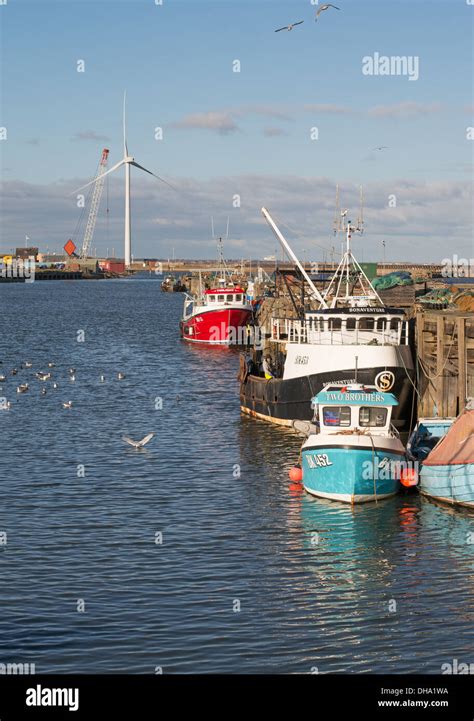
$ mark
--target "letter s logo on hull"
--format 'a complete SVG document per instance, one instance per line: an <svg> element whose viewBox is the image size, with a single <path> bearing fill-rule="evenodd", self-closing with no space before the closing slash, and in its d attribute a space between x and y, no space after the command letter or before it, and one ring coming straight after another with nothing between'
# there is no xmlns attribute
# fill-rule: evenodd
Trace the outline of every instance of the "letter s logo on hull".
<svg viewBox="0 0 474 721"><path fill-rule="evenodd" d="M377 374L374 382L378 390L382 392L389 392L393 388L395 381L395 376L393 372L389 371L384 371Z"/></svg>

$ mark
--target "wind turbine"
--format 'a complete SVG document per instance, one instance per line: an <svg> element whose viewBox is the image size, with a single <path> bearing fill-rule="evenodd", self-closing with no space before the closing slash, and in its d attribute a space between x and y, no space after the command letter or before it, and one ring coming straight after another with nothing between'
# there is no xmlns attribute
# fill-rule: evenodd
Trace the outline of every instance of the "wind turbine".
<svg viewBox="0 0 474 721"><path fill-rule="evenodd" d="M86 184L78 188L77 192L95 183L100 179L118 169L123 165L125 166L125 214L124 237L124 253L125 267L129 268L131 264L131 196L130 194L131 182L130 166L132 165L155 177L170 187L174 189L172 185L162 178L139 164L135 160L133 156L129 155L126 137L126 92L124 92L123 109L123 158L111 168L107 171Z"/></svg>

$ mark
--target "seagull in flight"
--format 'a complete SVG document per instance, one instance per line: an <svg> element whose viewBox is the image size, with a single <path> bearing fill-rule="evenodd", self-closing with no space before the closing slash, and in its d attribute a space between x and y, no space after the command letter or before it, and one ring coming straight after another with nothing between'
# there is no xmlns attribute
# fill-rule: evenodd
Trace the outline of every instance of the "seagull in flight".
<svg viewBox="0 0 474 721"><path fill-rule="evenodd" d="M136 441L132 439L127 436L122 436L122 440L138 450L142 448L154 437L155 433L148 433L142 440Z"/></svg>
<svg viewBox="0 0 474 721"><path fill-rule="evenodd" d="M373 147L373 151L378 150L376 151L381 151L385 149L388 149L388 146L379 146L374 148Z"/></svg>
<svg viewBox="0 0 474 721"><path fill-rule="evenodd" d="M300 22L293 23L286 26L280 28L274 31L276 32L285 31L283 30L291 31L294 27L303 23L305 21L298 21Z"/></svg>
<svg viewBox="0 0 474 721"><path fill-rule="evenodd" d="M340 8L335 6L331 3L327 3L320 6L316 13L315 21L317 22L318 18L318 17L322 12L327 10L331 7L335 9L340 10Z"/></svg>

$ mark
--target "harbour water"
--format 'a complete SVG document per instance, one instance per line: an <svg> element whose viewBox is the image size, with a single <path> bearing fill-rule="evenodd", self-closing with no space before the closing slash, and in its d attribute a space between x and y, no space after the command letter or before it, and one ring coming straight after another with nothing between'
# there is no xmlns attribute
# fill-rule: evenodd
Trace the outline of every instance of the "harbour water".
<svg viewBox="0 0 474 721"><path fill-rule="evenodd" d="M296 460L302 441L290 431L240 416L238 394L238 352L223 348L197 348L179 341L178 328L183 296L161 292L157 280L136 278L132 280L14 284L0 288L2 374L19 367L18 377L9 376L0 394L13 402L10 410L0 410L1 474L0 532L7 532L7 544L0 546L0 662L35 663L36 672L208 673L308 673L315 672L440 673L442 665L455 659L472 662L474 591L474 542L472 517L412 495L352 508L309 497L288 482L288 470ZM157 435L143 451L135 451L120 440L123 433L139 439L152 430ZM48 360L54 362L53 379L41 384L32 373L47 369ZM15 394L17 384L29 380L29 392ZM68 378L69 367L76 368L76 382ZM19 369L26 359L33 363L33 369ZM68 399L74 403L70 410L61 406Z"/></svg>

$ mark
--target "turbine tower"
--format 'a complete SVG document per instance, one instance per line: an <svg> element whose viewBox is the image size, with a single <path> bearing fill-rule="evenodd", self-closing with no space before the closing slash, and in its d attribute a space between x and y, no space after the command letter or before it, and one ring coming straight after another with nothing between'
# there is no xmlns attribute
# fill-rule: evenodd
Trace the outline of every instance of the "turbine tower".
<svg viewBox="0 0 474 721"><path fill-rule="evenodd" d="M162 178L136 162L134 157L128 154L128 149L126 137L126 93L124 93L123 108L123 158L111 168L88 183L80 187L77 192L100 180L103 182L105 176L115 171L123 165L125 166L125 212L124 235L124 253L125 267L129 268L131 264L131 183L130 165L132 165L151 175L164 183L174 189L172 185Z"/></svg>

